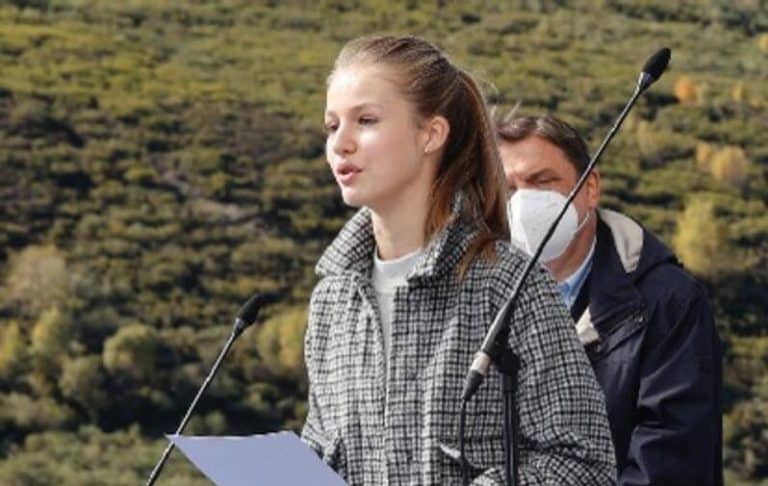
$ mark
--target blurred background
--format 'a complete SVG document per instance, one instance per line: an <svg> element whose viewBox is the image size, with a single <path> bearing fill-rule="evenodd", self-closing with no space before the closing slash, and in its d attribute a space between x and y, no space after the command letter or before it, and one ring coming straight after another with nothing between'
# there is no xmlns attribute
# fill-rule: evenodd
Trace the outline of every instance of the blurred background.
<svg viewBox="0 0 768 486"><path fill-rule="evenodd" d="M724 456L729 484L768 484L768 1L762 0L513 0L418 1L78 0L4 0L0 9L0 483L6 485L125 485L143 482L165 446L162 434L174 430L230 330L233 314L254 291L278 291L283 298L241 337L187 428L193 434L249 434L300 428L306 411L302 340L315 261L348 216L325 164L322 120L325 80L336 53L346 40L369 32L413 33L432 40L483 81L489 99L503 111L520 102L519 114L554 112L581 129L594 151L631 92L643 61L661 45L672 48L671 70L642 98L601 162L606 206L628 212L659 234L709 290L724 343ZM175 451L158 484L210 484Z"/></svg>

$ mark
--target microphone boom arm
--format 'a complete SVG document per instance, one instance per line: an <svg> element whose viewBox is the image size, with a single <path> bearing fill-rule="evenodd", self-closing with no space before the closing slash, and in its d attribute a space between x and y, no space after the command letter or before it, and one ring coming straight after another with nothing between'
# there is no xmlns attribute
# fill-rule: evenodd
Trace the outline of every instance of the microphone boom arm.
<svg viewBox="0 0 768 486"><path fill-rule="evenodd" d="M665 47L652 56L641 73L633 93L601 144L591 158L589 163L568 196L567 200L546 233L543 240L527 263L520 278L514 288L511 296L498 312L484 340L480 350L475 356L469 371L466 377L462 394L462 400L469 401L483 381L490 367L491 363L507 345L507 341L510 331L510 321L523 286L529 275L538 262L543 250L572 201L581 189L592 172L603 152L618 131L639 96L654 82L658 79L666 67L670 57L670 50Z"/></svg>
<svg viewBox="0 0 768 486"><path fill-rule="evenodd" d="M239 334L234 328L230 335L207 376L187 410L174 435L178 435L182 433L188 422L192 413L201 397L207 389L226 355ZM155 482L174 447L174 443L170 440L161 458L152 471L146 483L146 486L152 486ZM238 318L237 323L242 322Z"/></svg>
<svg viewBox="0 0 768 486"><path fill-rule="evenodd" d="M208 374L193 400L176 430L175 435L181 434L186 426L198 402L212 381L227 354L234 342L245 329L255 321L262 306L269 300L275 296L267 295L255 294L241 307L235 320L229 336ZM152 486L158 478L161 471L170 454L174 448L174 443L170 440L160 459L153 469L144 486Z"/></svg>

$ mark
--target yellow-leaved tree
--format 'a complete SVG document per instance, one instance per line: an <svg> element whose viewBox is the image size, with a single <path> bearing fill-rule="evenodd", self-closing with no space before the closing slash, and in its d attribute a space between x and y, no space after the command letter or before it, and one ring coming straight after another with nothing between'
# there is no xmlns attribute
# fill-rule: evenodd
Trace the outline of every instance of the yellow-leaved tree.
<svg viewBox="0 0 768 486"><path fill-rule="evenodd" d="M299 306L288 310L266 321L259 330L256 340L257 349L265 365L273 372L279 375L298 380L304 380L303 343L303 338L307 320L306 306Z"/></svg>
<svg viewBox="0 0 768 486"><path fill-rule="evenodd" d="M684 105L697 106L700 102L702 93L699 85L691 76L681 76L676 80L674 87L674 93L679 102Z"/></svg>
<svg viewBox="0 0 768 486"><path fill-rule="evenodd" d="M9 268L4 287L4 301L19 305L21 312L35 317L52 308L65 309L72 292L72 279L63 254L53 245L27 246L18 254L11 257Z"/></svg>
<svg viewBox="0 0 768 486"><path fill-rule="evenodd" d="M704 195L697 195L688 199L685 209L677 218L677 225L673 245L677 254L687 268L694 273L701 276L708 277L718 274L727 263L727 243L724 224L718 220L715 211L714 201Z"/></svg>
<svg viewBox="0 0 768 486"><path fill-rule="evenodd" d="M743 149L737 146L727 146L717 151L711 156L710 163L710 170L713 177L717 180L739 189L743 188L747 181L750 165L749 159Z"/></svg>
<svg viewBox="0 0 768 486"><path fill-rule="evenodd" d="M27 347L27 342L17 321L12 320L0 323L0 379L7 383L15 380L17 376L21 374L26 364L28 354Z"/></svg>

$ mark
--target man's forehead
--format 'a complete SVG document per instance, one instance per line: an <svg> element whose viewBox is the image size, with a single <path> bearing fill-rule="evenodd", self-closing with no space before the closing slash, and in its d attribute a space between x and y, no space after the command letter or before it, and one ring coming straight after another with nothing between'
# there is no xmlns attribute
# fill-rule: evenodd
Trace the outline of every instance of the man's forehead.
<svg viewBox="0 0 768 486"><path fill-rule="evenodd" d="M518 173L529 173L545 171L561 172L565 170L575 170L565 154L560 148L547 140L540 137L532 136L516 142L501 141L499 147L501 158L506 170Z"/></svg>

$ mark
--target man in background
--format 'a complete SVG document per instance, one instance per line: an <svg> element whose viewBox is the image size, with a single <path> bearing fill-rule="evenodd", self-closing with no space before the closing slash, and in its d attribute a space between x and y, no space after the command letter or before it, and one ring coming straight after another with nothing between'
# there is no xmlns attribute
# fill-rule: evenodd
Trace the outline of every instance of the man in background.
<svg viewBox="0 0 768 486"><path fill-rule="evenodd" d="M711 310L702 286L685 272L674 255L660 240L635 221L618 212L600 208L600 175L596 169L589 177L542 253L542 261L557 281L563 300L571 311L578 332L606 398L610 424L617 457L619 485L722 484L721 431L721 349ZM586 144L573 128L554 116L519 118L497 123L497 134L505 175L512 194L509 204L510 227L512 243L532 255L590 160Z"/></svg>

